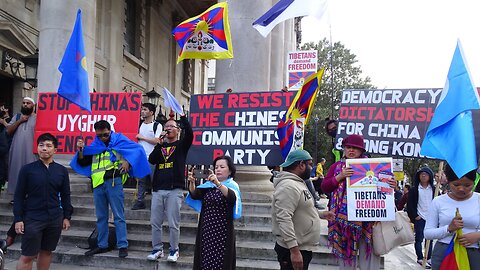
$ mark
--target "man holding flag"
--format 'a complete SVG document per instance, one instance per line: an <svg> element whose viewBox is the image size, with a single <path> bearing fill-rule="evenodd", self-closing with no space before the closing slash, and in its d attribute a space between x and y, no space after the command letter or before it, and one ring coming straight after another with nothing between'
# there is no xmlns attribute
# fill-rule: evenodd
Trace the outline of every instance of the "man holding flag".
<svg viewBox="0 0 480 270"><path fill-rule="evenodd" d="M164 218L166 216L169 227L169 235L170 249L167 261L175 263L179 256L180 216L180 209L183 202L183 191L185 187L185 168L187 153L193 141L193 130L187 118L178 102L168 90L164 87L165 106L170 107L172 111L180 114L180 125L172 118L165 123L164 127L164 131L160 137L160 143L155 146L149 157L148 161L155 166L154 176L152 180L151 227L152 225L152 252L147 257L148 260L154 261L164 256L162 236L162 229ZM185 131L184 137L180 140L181 126Z"/></svg>

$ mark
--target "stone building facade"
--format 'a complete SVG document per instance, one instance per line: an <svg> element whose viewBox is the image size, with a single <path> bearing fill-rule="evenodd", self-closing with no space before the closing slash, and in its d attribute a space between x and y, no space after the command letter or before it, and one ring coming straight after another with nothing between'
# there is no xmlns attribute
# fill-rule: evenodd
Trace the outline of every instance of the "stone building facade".
<svg viewBox="0 0 480 270"><path fill-rule="evenodd" d="M208 61L200 60L185 60L176 65L179 48L171 34L172 29L179 23L202 12L218 1L212 0L195 1L187 0L31 0L0 0L0 53L2 60L0 68L0 101L12 106L14 112L19 112L22 96L35 96L39 92L56 92L61 76L58 67L75 22L77 8L82 10L83 31L89 77L89 84L91 91L104 92L148 92L153 89L161 94L161 87L167 87L186 108L191 95L204 92L207 88L207 79ZM25 70L24 57L35 54L38 49L38 62L37 83L25 83ZM161 96L155 103L162 105L163 101ZM145 101L153 101L145 97Z"/></svg>

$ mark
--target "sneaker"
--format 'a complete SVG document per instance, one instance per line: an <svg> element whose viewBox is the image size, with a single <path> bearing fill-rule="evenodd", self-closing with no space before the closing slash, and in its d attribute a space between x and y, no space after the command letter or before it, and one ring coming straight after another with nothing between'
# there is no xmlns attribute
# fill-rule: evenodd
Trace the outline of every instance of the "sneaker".
<svg viewBox="0 0 480 270"><path fill-rule="evenodd" d="M6 253L8 245L7 246L7 241L5 240L1 240L0 243L0 251L1 249L3 253Z"/></svg>
<svg viewBox="0 0 480 270"><path fill-rule="evenodd" d="M119 251L118 255L120 258L124 258L128 256L128 252L127 248L120 248Z"/></svg>
<svg viewBox="0 0 480 270"><path fill-rule="evenodd" d="M131 210L136 210L145 209L146 207L145 203L142 201L138 201L132 206Z"/></svg>
<svg viewBox="0 0 480 270"><path fill-rule="evenodd" d="M159 259L159 258L163 258L164 256L163 250L154 250L147 256L147 260L151 261L155 261Z"/></svg>
<svg viewBox="0 0 480 270"><path fill-rule="evenodd" d="M168 257L167 256L167 261L170 262L177 262L179 256L179 252L177 248L176 250L170 250L170 253Z"/></svg>
<svg viewBox="0 0 480 270"><path fill-rule="evenodd" d="M427 260L425 267L425 269L431 269L431 265ZM423 266L423 260L417 260L417 263L422 266Z"/></svg>

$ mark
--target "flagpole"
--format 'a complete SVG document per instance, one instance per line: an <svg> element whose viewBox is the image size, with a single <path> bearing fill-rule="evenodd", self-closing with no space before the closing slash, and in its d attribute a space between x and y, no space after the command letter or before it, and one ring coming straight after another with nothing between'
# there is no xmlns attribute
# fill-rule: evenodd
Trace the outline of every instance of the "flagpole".
<svg viewBox="0 0 480 270"><path fill-rule="evenodd" d="M80 138L84 143L84 148L85 146L85 141L83 139L83 131L81 123L80 126ZM78 157L79 159L83 159L83 148L82 151L78 151ZM83 114L83 110L84 109L80 108L80 121L81 121ZM78 143L78 140L77 141Z"/></svg>
<svg viewBox="0 0 480 270"><path fill-rule="evenodd" d="M424 255L422 263L422 267L425 268L426 266L427 260L429 253L429 249L431 242L431 240L426 240L425 249ZM444 161L442 161L444 160L440 161L438 171L439 178L441 178L443 173ZM440 185L441 185L438 181L437 183L434 194L434 198L438 196L440 191ZM439 180L441 179L436 179Z"/></svg>
<svg viewBox="0 0 480 270"><path fill-rule="evenodd" d="M335 95L334 78L334 74L333 55L333 49L332 38L331 23L329 26L330 50L330 59L331 81L331 115L332 119L336 119L334 117L334 105Z"/></svg>

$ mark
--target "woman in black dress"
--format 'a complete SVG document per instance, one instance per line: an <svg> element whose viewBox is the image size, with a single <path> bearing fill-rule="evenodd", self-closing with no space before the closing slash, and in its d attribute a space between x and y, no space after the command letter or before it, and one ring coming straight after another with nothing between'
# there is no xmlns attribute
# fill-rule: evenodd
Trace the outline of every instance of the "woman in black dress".
<svg viewBox="0 0 480 270"><path fill-rule="evenodd" d="M200 217L197 231L193 269L235 269L236 264L235 241L234 227L233 220L241 217L241 200L240 191L237 183L233 180L236 170L232 160L229 156L222 156L215 159L213 164L215 172L211 171L205 184L195 187L195 178L189 172L189 193L187 196L186 202L197 211L200 212Z"/></svg>

